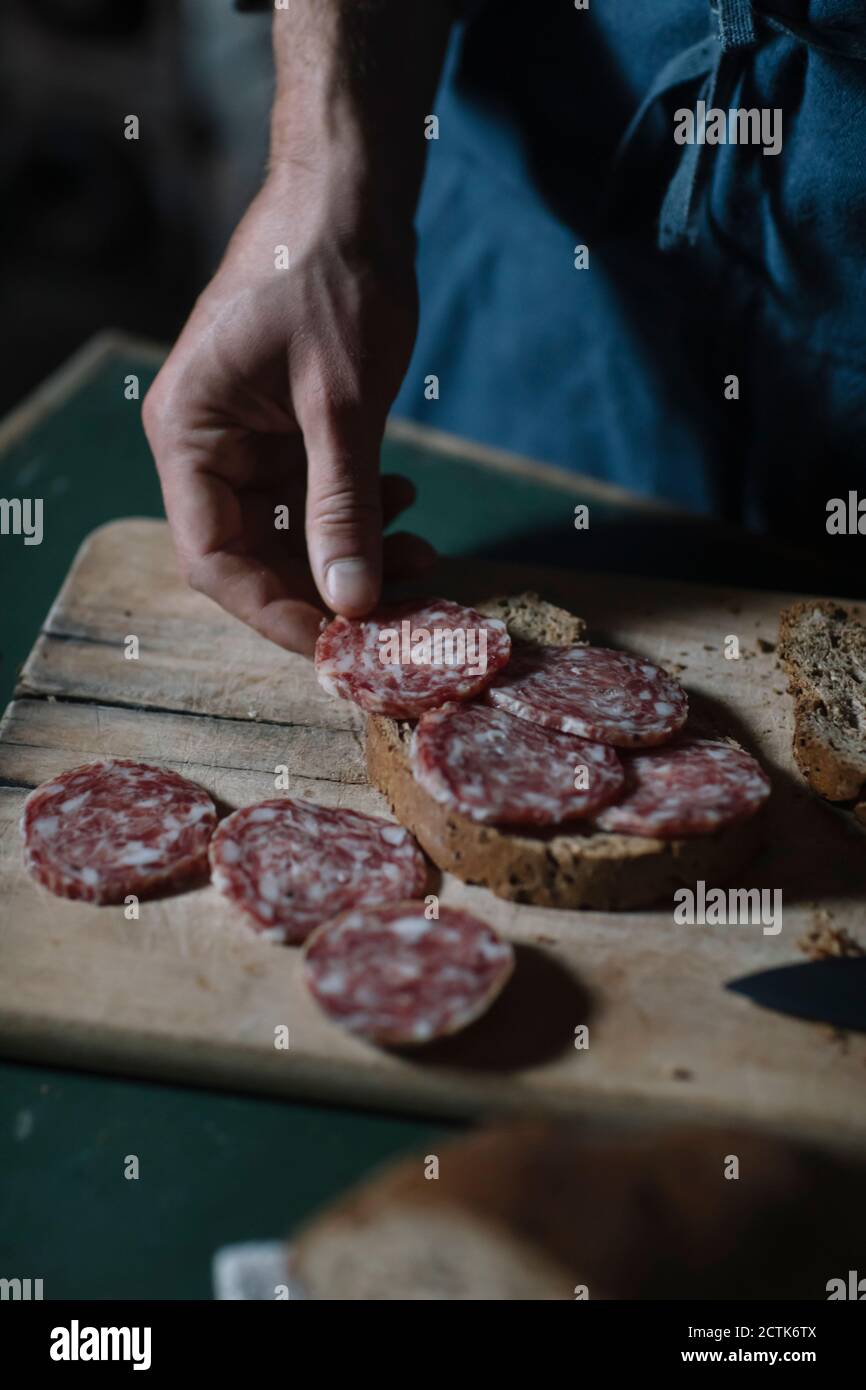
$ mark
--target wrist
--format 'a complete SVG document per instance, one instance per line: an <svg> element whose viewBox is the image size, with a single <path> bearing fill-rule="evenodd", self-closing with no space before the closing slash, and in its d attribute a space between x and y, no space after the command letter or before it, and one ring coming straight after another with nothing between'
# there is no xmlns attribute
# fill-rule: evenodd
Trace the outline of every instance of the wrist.
<svg viewBox="0 0 866 1390"><path fill-rule="evenodd" d="M414 257L415 243L414 218L417 190L423 170L423 152L401 151L392 145L384 150L370 139L352 110L340 111L337 104L331 106L324 131L307 111L301 128L282 99L275 104L273 132L266 184L269 198L304 212L336 241L359 251L366 247L370 259L386 255Z"/></svg>
<svg viewBox="0 0 866 1390"><path fill-rule="evenodd" d="M407 5L405 0L298 0L291 12L275 12L273 32L277 87L271 122L270 172L278 180L303 178L338 205L357 208L356 221L410 235L426 157L423 120L431 108L453 15L449 0L425 0L424 6Z"/></svg>

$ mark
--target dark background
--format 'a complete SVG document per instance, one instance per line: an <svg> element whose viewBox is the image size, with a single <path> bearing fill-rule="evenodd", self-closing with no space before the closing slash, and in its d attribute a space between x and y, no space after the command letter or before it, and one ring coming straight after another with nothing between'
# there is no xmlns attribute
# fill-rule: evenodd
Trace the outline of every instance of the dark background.
<svg viewBox="0 0 866 1390"><path fill-rule="evenodd" d="M230 0L3 0L0 17L0 311L6 331L4 372L0 373L0 415L97 331L115 327L168 343L176 335L196 294L216 266L229 233L260 182L265 161L272 82L269 15L237 14ZM137 114L143 136L138 142L124 139L124 118Z"/></svg>

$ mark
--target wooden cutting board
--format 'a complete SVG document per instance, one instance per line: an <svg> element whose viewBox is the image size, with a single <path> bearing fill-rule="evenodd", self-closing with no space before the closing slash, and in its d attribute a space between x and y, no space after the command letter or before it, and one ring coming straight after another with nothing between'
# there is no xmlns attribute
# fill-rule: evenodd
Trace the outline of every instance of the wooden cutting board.
<svg viewBox="0 0 866 1390"><path fill-rule="evenodd" d="M143 905L139 922L125 920L122 909L70 903L39 889L22 869L17 821L28 789L64 769L110 754L160 762L194 779L230 808L273 796L275 766L288 765L292 795L387 815L382 798L365 783L361 713L319 689L309 663L272 646L179 582L165 524L131 519L98 530L86 541L35 645L0 729L0 1045L9 1056L137 1074L438 1114L473 1114L544 1107L630 1120L650 1113L747 1120L842 1142L862 1141L866 1038L766 1012L723 988L726 979L804 957L797 943L809 929L846 928L865 945L866 846L862 832L807 793L790 757L792 708L771 651L783 596L621 578L449 564L437 579L439 590L456 596L536 590L586 616L594 638L640 650L678 673L761 758L773 778L768 847L736 886L782 888L785 920L779 936L763 935L760 926L677 926L670 907L620 914L554 911L510 904L446 877L440 897L484 915L516 943L519 963L513 982L488 1017L464 1035L406 1059L345 1036L322 1018L300 984L298 950L263 943L211 886ZM124 637L139 637L139 660L124 659ZM574 1048L575 1028L589 1024L589 1049ZM739 637L740 659L724 658L727 636ZM275 1029L289 1027L289 1050L275 1049Z"/></svg>

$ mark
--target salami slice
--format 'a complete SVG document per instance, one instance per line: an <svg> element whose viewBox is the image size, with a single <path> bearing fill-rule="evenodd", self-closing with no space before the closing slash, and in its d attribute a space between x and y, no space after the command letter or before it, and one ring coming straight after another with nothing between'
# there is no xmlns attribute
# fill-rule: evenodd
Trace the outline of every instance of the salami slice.
<svg viewBox="0 0 866 1390"><path fill-rule="evenodd" d="M410 761L415 779L436 801L479 823L546 825L592 814L614 799L622 789L624 778L621 762L613 748L533 725L502 710L478 704L450 704L422 715L414 733Z"/></svg>
<svg viewBox="0 0 866 1390"><path fill-rule="evenodd" d="M409 603L382 610L364 621L336 617L321 633L316 644L315 663L318 680L330 693L355 702L365 711L403 719L416 719L424 712L450 701L468 699L479 693L509 660L511 645L505 623L447 600L435 599L420 603Z"/></svg>
<svg viewBox="0 0 866 1390"><path fill-rule="evenodd" d="M60 896L100 904L120 903L129 895L145 897L180 887L207 875L207 847L218 817L211 797L200 787L172 771L124 759L109 759L70 770L37 787L25 801L21 825L27 869L42 885Z"/></svg>
<svg viewBox="0 0 866 1390"><path fill-rule="evenodd" d="M462 910L440 907L438 920L427 920L423 902L404 901L366 909L356 908L323 925L307 942L304 953L305 980L317 1003L333 1021L371 1040L396 1045L424 1043L461 1030L484 1013L505 984L514 967L514 950L486 924Z"/></svg>
<svg viewBox="0 0 866 1390"><path fill-rule="evenodd" d="M620 834L665 838L689 837L709 834L754 814L770 794L770 781L753 756L724 742L700 738L684 738L666 747L624 756L627 789L621 801L604 809L596 818L597 827Z"/></svg>
<svg viewBox="0 0 866 1390"><path fill-rule="evenodd" d="M290 943L302 942L320 923L350 908L422 894L426 881L426 863L414 838L401 826L349 809L329 808L301 800L278 798L242 808L221 822L209 846L213 884L251 917L272 939Z"/></svg>
<svg viewBox="0 0 866 1390"><path fill-rule="evenodd" d="M665 742L684 724L688 711L687 695L679 683L650 661L625 652L590 646L523 648L514 652L511 662L486 693L487 702L504 709L517 717L616 747L646 746Z"/></svg>

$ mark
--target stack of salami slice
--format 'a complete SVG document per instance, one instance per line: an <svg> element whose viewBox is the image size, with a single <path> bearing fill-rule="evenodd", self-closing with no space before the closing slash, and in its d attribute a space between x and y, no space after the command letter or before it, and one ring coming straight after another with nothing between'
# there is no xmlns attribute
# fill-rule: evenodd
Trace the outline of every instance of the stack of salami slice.
<svg viewBox="0 0 866 1390"><path fill-rule="evenodd" d="M564 646L511 645L503 622L438 600L418 608L397 610L361 624L338 619L321 634L315 658L320 679L327 688L369 711L400 720L418 720L409 756L415 780L438 802L476 822L512 826L554 826L581 819L600 829L626 835L672 838L709 835L754 813L770 793L768 779L751 755L727 742L687 734L688 699L682 685L652 662L629 653L584 644ZM412 634L431 634L447 624L451 650L456 648L455 632L464 631L463 650L486 649L486 669L469 673L459 666L413 664L411 640L394 660L382 660L392 650L382 636L407 626Z"/></svg>

